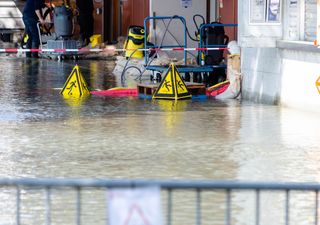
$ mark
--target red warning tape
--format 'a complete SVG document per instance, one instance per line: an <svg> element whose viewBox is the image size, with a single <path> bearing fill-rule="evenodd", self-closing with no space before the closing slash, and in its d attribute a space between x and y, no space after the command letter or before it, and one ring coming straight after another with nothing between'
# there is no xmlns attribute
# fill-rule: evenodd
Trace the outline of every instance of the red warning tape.
<svg viewBox="0 0 320 225"><path fill-rule="evenodd" d="M76 49L63 49L59 48L55 49L26 49L8 48L0 49L0 53L14 53L33 52L48 52L63 53L70 52L74 53L99 52L116 52L133 51L137 50L138 51L198 51L219 50L225 50L229 48L184 48L180 47L178 48L158 48L138 49L117 49L113 48L95 49L84 48Z"/></svg>

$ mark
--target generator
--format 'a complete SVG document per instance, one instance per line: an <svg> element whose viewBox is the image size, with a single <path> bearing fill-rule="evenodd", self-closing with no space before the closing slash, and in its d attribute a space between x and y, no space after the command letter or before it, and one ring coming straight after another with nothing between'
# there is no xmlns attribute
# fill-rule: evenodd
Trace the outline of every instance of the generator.
<svg viewBox="0 0 320 225"><path fill-rule="evenodd" d="M54 8L53 16L54 14L53 21L55 29L56 37L59 39L68 39L72 37L73 33L73 16L72 9L69 7L65 5L60 6Z"/></svg>
<svg viewBox="0 0 320 225"><path fill-rule="evenodd" d="M193 16L193 20L197 29L195 33L196 39L189 37L193 40L198 42L198 47L203 48L225 48L229 41L229 37L225 33L224 27L225 25L217 21L209 23L205 23L205 18L201 15L197 14ZM199 66L213 66L215 67L212 72L202 73L194 73L194 80L197 82L203 82L210 86L211 85L222 82L226 79L226 72L224 62L224 50L223 49L219 50L202 50L198 52L197 61ZM202 22L199 27L197 23L196 18L200 18Z"/></svg>
<svg viewBox="0 0 320 225"><path fill-rule="evenodd" d="M226 47L229 41L229 37L225 34L224 28L221 23L219 22L213 22L210 27L205 27L204 32L202 39L202 43L209 48L212 47L222 47L220 48ZM204 63L206 65L218 65L222 62L223 58L223 54L224 50L209 50L205 52ZM217 26L213 26L218 24L216 25L220 24L222 25Z"/></svg>
<svg viewBox="0 0 320 225"><path fill-rule="evenodd" d="M72 40L74 29L74 24L73 17L72 8L64 4L60 5L62 6L57 6L53 8L53 33L52 38L46 41L47 49L77 49L78 45L76 40ZM58 52L53 52L49 54L56 56L58 60L65 58L65 56L72 56L76 59L78 56L77 52L73 53L73 52L60 51ZM40 34L40 42L43 43L42 38Z"/></svg>

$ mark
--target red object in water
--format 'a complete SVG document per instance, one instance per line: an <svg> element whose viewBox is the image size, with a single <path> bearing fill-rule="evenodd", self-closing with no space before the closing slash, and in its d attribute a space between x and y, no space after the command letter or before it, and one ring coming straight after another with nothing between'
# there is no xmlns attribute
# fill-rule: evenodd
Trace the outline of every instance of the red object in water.
<svg viewBox="0 0 320 225"><path fill-rule="evenodd" d="M112 89L97 91L91 91L90 93L93 95L112 96L117 97L134 96L138 96L138 93L136 88L123 88L119 89Z"/></svg>
<svg viewBox="0 0 320 225"><path fill-rule="evenodd" d="M93 95L110 96L117 97L121 97L138 96L138 93L137 88L112 88L112 89L96 91L91 91L90 93ZM224 82L223 84L217 85L217 86L206 91L206 95L209 96L214 97L224 92L229 87L230 83L228 82Z"/></svg>
<svg viewBox="0 0 320 225"><path fill-rule="evenodd" d="M224 92L225 91L226 91L230 84L229 82L226 82L222 84L217 86L218 87L211 89L213 90L207 90L207 94L206 92L207 96L209 96L214 97Z"/></svg>

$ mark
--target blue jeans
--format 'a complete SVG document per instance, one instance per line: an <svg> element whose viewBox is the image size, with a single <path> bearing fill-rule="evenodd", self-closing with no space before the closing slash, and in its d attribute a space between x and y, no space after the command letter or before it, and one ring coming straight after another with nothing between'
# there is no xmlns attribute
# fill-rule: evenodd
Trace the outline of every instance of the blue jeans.
<svg viewBox="0 0 320 225"><path fill-rule="evenodd" d="M25 31L29 37L27 42L26 45L27 49L38 49L40 44L39 34L37 26L38 21L34 18L23 15L23 21L25 25ZM36 52L30 53L32 52L27 52L26 55L26 57L38 57L38 53Z"/></svg>

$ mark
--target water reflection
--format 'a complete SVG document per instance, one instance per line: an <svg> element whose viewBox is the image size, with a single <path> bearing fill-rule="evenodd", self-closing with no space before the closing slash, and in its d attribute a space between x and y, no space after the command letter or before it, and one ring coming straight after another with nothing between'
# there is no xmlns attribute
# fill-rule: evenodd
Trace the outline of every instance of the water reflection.
<svg viewBox="0 0 320 225"><path fill-rule="evenodd" d="M26 94L27 98L36 98L38 95L37 90L38 92L38 86L37 88L38 83L39 69L39 62L38 60L26 59L24 66L26 77L25 81L26 83Z"/></svg>
<svg viewBox="0 0 320 225"><path fill-rule="evenodd" d="M315 136L318 130L317 117L304 119L304 115L300 112L293 113L285 112L274 106L254 105L237 101L196 101L192 100L172 101L161 100L153 101L135 98L114 98L99 96L90 96L80 101L64 99L56 88L61 88L75 65L71 62L39 61L32 61L28 64L22 61L5 61L8 75L2 77L1 84L6 91L0 97L0 101L6 107L0 108L1 122L5 126L7 147L17 149L15 153L25 152L30 156L34 154L33 149L48 149L53 161L63 157L62 151L55 152L54 149L77 149L67 153L77 166L69 170L68 162L50 165L46 168L46 162L37 162L40 169L36 174L22 173L26 176L30 175L39 176L79 176L126 177L130 176L158 178L170 177L232 179L273 180L291 179L314 180L316 176L308 176L304 170L298 178L291 175L290 168L295 170L301 160L314 159L317 140ZM98 61L79 61L79 65L86 80L90 82L90 89L106 89L117 84L105 62ZM28 164L22 161L17 167L28 171ZM313 170L313 174L320 169L316 166L302 166ZM21 157L30 163L37 158ZM80 149L95 149L94 153L88 151L83 153ZM298 151L299 147L309 151ZM298 128L297 121L303 121ZM150 172L146 172L145 167L149 167ZM76 122L78 127L71 127ZM126 169L132 170L126 174ZM9 121L14 122L8 126Z"/></svg>

